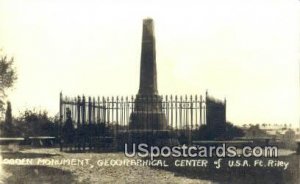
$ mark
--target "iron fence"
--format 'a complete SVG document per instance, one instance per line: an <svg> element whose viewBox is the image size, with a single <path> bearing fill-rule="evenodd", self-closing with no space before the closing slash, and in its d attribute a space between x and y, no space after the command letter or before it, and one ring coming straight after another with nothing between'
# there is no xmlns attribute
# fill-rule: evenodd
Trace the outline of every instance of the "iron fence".
<svg viewBox="0 0 300 184"><path fill-rule="evenodd" d="M151 114L153 110L147 109L137 110L138 103L145 103L150 105L143 105L146 106L154 106L151 104L158 104L156 98L149 96L142 97L144 100L135 101L135 96L127 97L99 97L95 98L82 96L72 98L68 97L64 97L60 93L60 114L61 122L65 122L67 119L67 110L71 111L71 117L75 128L85 124L95 124L104 123L108 125L114 125L119 127L119 130L127 130L130 120L131 113L135 111L139 112L143 112ZM189 96L166 95L162 97L161 107L162 111L165 115L169 129L174 130L191 128L189 129L195 129L206 123L206 108L205 101L201 95Z"/></svg>
<svg viewBox="0 0 300 184"><path fill-rule="evenodd" d="M214 122L207 122L207 120L215 121L213 117L218 116L217 119L225 118L225 108L226 104L209 97L206 92L205 99L200 95L180 96L176 95L156 96L149 96L103 97L91 98L93 97L78 96L73 98L65 97L61 92L59 108L61 126L60 127L60 132L62 143L61 150L65 144L68 147L72 147L85 150L86 146L90 149L96 148L102 145L95 145L98 143L118 143L118 139L126 139L126 134L130 129L130 124L132 119L131 115L135 113L135 117L141 117L142 122L146 122L142 129L138 131L152 131L152 136L155 130L151 130L152 124L158 121L157 117L162 117L166 123L168 131L179 133L189 139L191 143L191 131L198 129L202 125L216 123ZM154 117L155 113L159 113L160 116ZM207 107L213 107L208 110ZM220 112L220 107L222 107Z"/></svg>

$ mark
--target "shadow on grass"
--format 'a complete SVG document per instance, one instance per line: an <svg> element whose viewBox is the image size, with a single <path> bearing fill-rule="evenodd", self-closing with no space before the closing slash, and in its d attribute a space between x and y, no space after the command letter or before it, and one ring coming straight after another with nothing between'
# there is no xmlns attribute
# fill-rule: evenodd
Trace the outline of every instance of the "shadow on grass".
<svg viewBox="0 0 300 184"><path fill-rule="evenodd" d="M72 175L71 172L65 171L59 169L43 166L16 166L6 165L2 167L8 172L13 174L5 180L4 183L17 184L35 184L54 183L75 183L75 176Z"/></svg>
<svg viewBox="0 0 300 184"><path fill-rule="evenodd" d="M65 150L62 152L69 153L122 153L124 152L116 150L110 149L112 150L106 149L108 150Z"/></svg>
<svg viewBox="0 0 300 184"><path fill-rule="evenodd" d="M21 159L26 158L24 159L45 158L56 156L60 154L56 154L40 153L30 153L14 152L4 152L6 153L1 153L1 154L3 158L12 159L20 158Z"/></svg>
<svg viewBox="0 0 300 184"><path fill-rule="evenodd" d="M222 159L222 167L217 170L213 164L213 161L218 159L207 159L210 164L206 167L195 167L191 166L179 167L174 165L175 158L169 158L165 159L169 166L170 167L157 167L157 168L173 172L175 175L195 179L202 179L212 181L221 184L284 184L300 184L300 167L299 169L300 156L294 155L289 156L271 159L274 160L278 160L290 162L287 170L283 170L283 168L273 167L231 167L225 166L224 163L228 163L228 159ZM248 159L249 163L253 163L254 159ZM266 161L266 159L260 159ZM186 159L180 159L183 160L188 160Z"/></svg>

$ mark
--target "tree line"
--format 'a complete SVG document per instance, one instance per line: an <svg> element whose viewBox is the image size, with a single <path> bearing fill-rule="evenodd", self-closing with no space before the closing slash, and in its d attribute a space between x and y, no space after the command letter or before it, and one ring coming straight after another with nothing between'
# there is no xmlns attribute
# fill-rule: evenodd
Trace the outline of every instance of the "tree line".
<svg viewBox="0 0 300 184"><path fill-rule="evenodd" d="M12 117L11 112L11 103L9 102L8 101L5 115L5 119L0 124L0 131L1 137L18 137L51 136L58 136L59 130L59 118L57 117L52 117L48 115L47 111L43 110L44 111L38 111L34 109L32 110L28 109L21 113L18 117L14 118Z"/></svg>

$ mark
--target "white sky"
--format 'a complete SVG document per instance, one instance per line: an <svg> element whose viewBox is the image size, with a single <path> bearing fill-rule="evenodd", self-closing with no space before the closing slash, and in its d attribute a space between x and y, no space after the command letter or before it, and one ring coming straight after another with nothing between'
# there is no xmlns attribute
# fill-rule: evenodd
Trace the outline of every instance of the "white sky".
<svg viewBox="0 0 300 184"><path fill-rule="evenodd" d="M13 111L15 115L26 108L39 108L46 109L52 114L58 113L59 95L60 90L67 96L88 95L136 95L138 88L141 38L142 30L142 19L148 16L154 18L157 49L158 88L160 94L204 94L206 89L217 98L227 98L227 119L235 124L252 123L278 123L299 124L299 102L300 14L300 2L296 0L249 0L177 1L125 1L96 1L20 0L0 0L0 46L5 54L15 57L17 70L19 78L9 97L12 102Z"/></svg>

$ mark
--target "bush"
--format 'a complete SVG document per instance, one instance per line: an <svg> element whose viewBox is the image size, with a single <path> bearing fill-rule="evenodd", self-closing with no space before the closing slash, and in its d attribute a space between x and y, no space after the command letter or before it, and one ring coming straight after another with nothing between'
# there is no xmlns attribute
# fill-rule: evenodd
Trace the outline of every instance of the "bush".
<svg viewBox="0 0 300 184"><path fill-rule="evenodd" d="M47 111L41 111L37 112L36 110L26 110L22 113L21 113L19 117L15 119L13 119L11 127L12 136L17 137L22 136L20 137L39 136L57 136L58 130L58 118L53 118L49 117ZM3 130L3 127L1 127L1 130Z"/></svg>
<svg viewBox="0 0 300 184"><path fill-rule="evenodd" d="M244 136L244 133L242 129L236 126L229 122L226 122L225 125L225 131L220 134L214 129L216 128L209 127L206 125L202 125L198 130L194 132L194 138L198 140L231 140L235 137L240 137Z"/></svg>

